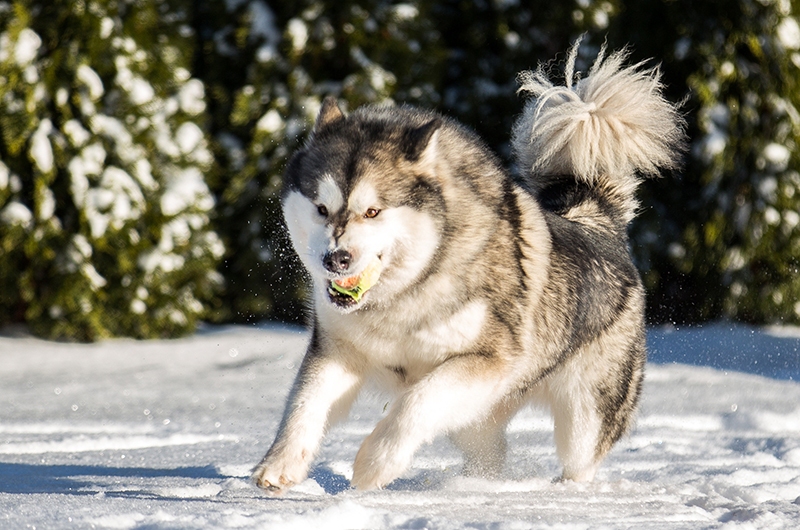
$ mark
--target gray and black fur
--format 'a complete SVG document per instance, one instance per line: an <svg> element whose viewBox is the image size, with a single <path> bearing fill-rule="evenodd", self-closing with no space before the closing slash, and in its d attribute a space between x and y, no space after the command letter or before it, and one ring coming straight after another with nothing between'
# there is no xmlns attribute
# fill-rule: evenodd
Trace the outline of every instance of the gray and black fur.
<svg viewBox="0 0 800 530"><path fill-rule="evenodd" d="M572 88L573 48L566 87L553 87L541 72L524 77L523 89L534 93L514 131L514 149L526 174L524 187L513 181L498 159L473 132L436 113L407 107L363 107L344 117L334 100L325 100L311 140L288 164L283 194L284 210L296 250L314 278L314 317L312 339L273 446L253 474L258 485L276 493L304 479L327 426L344 415L365 381L371 379L393 392L397 399L356 455L352 483L359 488L382 487L406 470L417 447L445 433L465 452L465 473L491 477L501 473L505 452L505 426L520 408L531 402L546 404L553 412L556 444L566 479L590 480L604 456L631 425L641 388L645 360L644 291L628 250L627 225L634 212L637 172L654 173L655 167L674 167L682 139L682 122L674 107L661 98L658 71L623 66L624 52L600 57L586 78ZM357 275L371 252L384 264L380 279L358 303L326 288L332 277ZM390 243L368 253L351 234L383 233Z"/></svg>

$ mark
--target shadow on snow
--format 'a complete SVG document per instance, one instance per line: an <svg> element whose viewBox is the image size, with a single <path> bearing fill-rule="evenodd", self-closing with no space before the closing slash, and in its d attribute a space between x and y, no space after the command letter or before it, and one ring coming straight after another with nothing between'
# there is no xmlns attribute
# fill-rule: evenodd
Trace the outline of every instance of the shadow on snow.
<svg viewBox="0 0 800 530"><path fill-rule="evenodd" d="M411 478L404 478L396 479L385 488L391 491L427 491L434 490L440 487L444 478L437 473L432 471L424 471ZM351 489L351 483L346 477L333 471L327 465L323 464L317 466L310 471L309 477L319 484L328 495L336 495L345 491Z"/></svg>
<svg viewBox="0 0 800 530"><path fill-rule="evenodd" d="M684 329L666 328L650 328L647 335L648 361L659 364L679 363L747 373L785 380L800 381L800 328L752 328L740 324L716 323L704 326L690 327Z"/></svg>
<svg viewBox="0 0 800 530"><path fill-rule="evenodd" d="M13 463L0 463L0 492L13 494L28 493L45 493L83 495L94 495L102 491L98 485L97 477L147 478L159 478L170 477L200 479L223 479L230 478L219 473L214 466L194 467L183 467L171 469L160 469L137 467L121 467L78 465L60 465Z"/></svg>

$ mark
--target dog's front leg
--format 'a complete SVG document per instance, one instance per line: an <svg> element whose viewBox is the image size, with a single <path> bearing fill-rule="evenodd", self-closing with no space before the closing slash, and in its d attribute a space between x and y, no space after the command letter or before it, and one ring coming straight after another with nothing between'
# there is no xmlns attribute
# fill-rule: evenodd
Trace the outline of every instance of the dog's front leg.
<svg viewBox="0 0 800 530"><path fill-rule="evenodd" d="M254 471L252 477L258 486L273 494L279 494L306 478L311 464L318 450L328 424L346 415L360 388L363 378L335 356L320 354L313 340L291 392L277 436L270 449Z"/></svg>
<svg viewBox="0 0 800 530"><path fill-rule="evenodd" d="M474 355L469 354L449 359L405 392L391 408L387 415L364 441L355 459L352 484L359 489L382 488L398 477L409 467L414 453L423 444L431 441L438 435L455 430L480 420L490 413L491 409L503 396L507 370L503 362L494 356Z"/></svg>

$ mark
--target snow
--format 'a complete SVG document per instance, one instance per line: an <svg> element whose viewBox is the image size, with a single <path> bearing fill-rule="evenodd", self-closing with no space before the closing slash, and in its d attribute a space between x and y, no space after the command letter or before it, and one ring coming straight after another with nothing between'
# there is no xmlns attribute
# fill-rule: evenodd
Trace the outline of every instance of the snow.
<svg viewBox="0 0 800 530"><path fill-rule="evenodd" d="M135 314L144 314L147 309L146 303L142 300L137 298L132 301L130 305L130 310Z"/></svg>
<svg viewBox="0 0 800 530"><path fill-rule="evenodd" d="M133 138L130 132L123 122L114 117L102 114L91 115L90 122L90 127L95 134L103 136L115 142L117 153L125 162L132 163L141 158L139 151L133 147Z"/></svg>
<svg viewBox="0 0 800 530"><path fill-rule="evenodd" d="M115 25L114 21L110 17L105 17L101 20L100 35L101 39L105 40L109 38L112 33L114 29Z"/></svg>
<svg viewBox="0 0 800 530"><path fill-rule="evenodd" d="M140 106L150 102L155 97L155 91L148 81L141 77L133 73L129 66L130 61L128 57L120 55L115 58L115 65L117 69L117 73L115 81L118 86L128 93L132 103ZM135 42L127 38L118 43L116 47L123 47L129 54L134 54L137 50Z"/></svg>
<svg viewBox="0 0 800 530"><path fill-rule="evenodd" d="M75 234L71 240L71 244L68 248L66 255L68 259L68 263L69 271L72 272L76 269L73 267L81 264L92 256L93 252L93 249L91 245L84 235L80 234Z"/></svg>
<svg viewBox="0 0 800 530"><path fill-rule="evenodd" d="M152 116L151 122L153 127L151 135L155 145L159 152L170 158L178 160L182 157L180 149L176 143L174 138L173 131L167 121L167 114L164 112L160 112ZM170 98L167 103L174 100Z"/></svg>
<svg viewBox="0 0 800 530"><path fill-rule="evenodd" d="M509 425L509 460L504 478L492 481L459 477L460 456L446 439L440 439L418 452L411 471L384 491L360 492L349 489L348 477L359 443L381 417L386 402L377 395L360 400L347 421L331 430L308 479L279 500L267 497L248 482L249 471L267 449L279 421L284 401L309 337L303 330L272 325L206 328L186 339L166 341L113 340L95 344L53 343L29 337L21 328L0 330L0 528L392 528L499 528L788 528L800 525L800 384L800 330L793 328L757 328L720 324L702 328L650 330L648 340L651 356L637 428L615 448L592 484L558 483L550 422L542 411L525 410Z"/></svg>
<svg viewBox="0 0 800 530"><path fill-rule="evenodd" d="M28 28L23 28L19 33L14 49L14 61L20 66L25 66L32 62L36 57L41 46L42 41L36 32Z"/></svg>
<svg viewBox="0 0 800 530"><path fill-rule="evenodd" d="M309 36L308 29L305 23L300 19L294 18L288 21L286 32L288 32L292 48L294 52L300 52L305 49Z"/></svg>
<svg viewBox="0 0 800 530"><path fill-rule="evenodd" d="M409 21L415 19L419 14L417 7L411 4L401 3L402 4L397 4L392 8L393 14L395 18L401 21Z"/></svg>
<svg viewBox="0 0 800 530"><path fill-rule="evenodd" d="M177 96L179 101L180 107L183 111L192 116L200 114L207 108L204 100L205 96L205 90L202 81L195 79L190 79L182 86Z"/></svg>
<svg viewBox="0 0 800 530"><path fill-rule="evenodd" d="M718 129L713 129L711 133L702 138L700 143L702 160L709 163L714 158L724 152L728 142L728 137L725 133Z"/></svg>
<svg viewBox="0 0 800 530"><path fill-rule="evenodd" d="M95 101L102 97L105 91L102 81L98 74L89 66L85 64L81 64L77 69L76 76L79 81L88 89L90 98Z"/></svg>
<svg viewBox="0 0 800 530"><path fill-rule="evenodd" d="M721 104L717 104L707 109L703 109L700 114L701 126L706 133L698 143L700 157L704 162L709 162L719 155L723 153L728 143L728 136L726 132L730 119L730 110L725 106Z"/></svg>
<svg viewBox="0 0 800 530"><path fill-rule="evenodd" d="M9 225L18 225L27 228L31 225L33 219L33 215L29 209L23 204L17 201L10 201L0 212L0 222Z"/></svg>
<svg viewBox="0 0 800 530"><path fill-rule="evenodd" d="M107 154L106 151L101 142L97 141L82 149L81 154L81 158L85 164L86 172L93 175L99 175L102 171L104 167Z"/></svg>
<svg viewBox="0 0 800 530"><path fill-rule="evenodd" d="M191 236L191 229L185 215L174 219L162 227L162 236L159 242L159 249L165 252L171 252L176 245L185 245L189 240Z"/></svg>
<svg viewBox="0 0 800 530"><path fill-rule="evenodd" d="M30 65L23 70L23 80L30 85L36 84L39 80L39 72L36 66ZM34 88L34 101L37 103L41 102L48 93L42 84Z"/></svg>
<svg viewBox="0 0 800 530"><path fill-rule="evenodd" d="M10 171L8 167L0 160L0 190L6 189L9 185L10 179Z"/></svg>
<svg viewBox="0 0 800 530"><path fill-rule="evenodd" d="M353 46L350 51L351 58L362 68L366 71L370 85L374 89L379 92L384 91L387 85L394 85L396 82L396 78L391 72L387 71L378 64L370 60L359 46Z"/></svg>
<svg viewBox="0 0 800 530"><path fill-rule="evenodd" d="M100 275L92 264L86 263L81 266L81 271L84 276L89 280L90 285L95 292L99 290L107 285L107 281Z"/></svg>
<svg viewBox="0 0 800 530"><path fill-rule="evenodd" d="M110 223L114 229L120 229L125 221L138 219L145 210L144 196L136 181L125 171L115 166L107 166L102 174L98 187L90 188L86 173L95 173L102 169L102 163L105 158L105 152L100 144L93 144L82 150L82 156L74 158L69 165L71 176L71 192L76 203L83 206L90 228L92 237L96 239L104 235Z"/></svg>
<svg viewBox="0 0 800 530"><path fill-rule="evenodd" d="M50 188L44 188L39 191L38 218L39 220L44 221L50 220L53 216L55 212L56 204L55 196Z"/></svg>
<svg viewBox="0 0 800 530"><path fill-rule="evenodd" d="M609 16L607 12L601 9L597 9L593 14L593 22L596 28L601 29L606 29L609 24Z"/></svg>
<svg viewBox="0 0 800 530"><path fill-rule="evenodd" d="M747 263L747 259L744 255L741 248L737 246L729 248L722 262L724 266L724 271L738 271L745 267ZM739 288L737 288L737 296L741 293Z"/></svg>
<svg viewBox="0 0 800 530"><path fill-rule="evenodd" d="M53 170L54 158L52 146L48 137L52 130L52 122L48 119L43 119L34 133L31 138L30 155L34 163L40 172L45 174L49 173Z"/></svg>
<svg viewBox="0 0 800 530"><path fill-rule="evenodd" d="M792 17L784 17L778 25L776 29L776 32L778 40L784 48L791 50L800 49L800 27L796 19Z"/></svg>
<svg viewBox="0 0 800 530"><path fill-rule="evenodd" d="M766 159L776 171L782 171L786 169L790 160L790 150L785 146L771 141L764 149L763 155Z"/></svg>
<svg viewBox="0 0 800 530"><path fill-rule="evenodd" d="M74 147L82 147L91 137L90 133L86 131L78 120L74 119L71 119L64 123L63 130Z"/></svg>
<svg viewBox="0 0 800 530"><path fill-rule="evenodd" d="M800 222L800 214L794 211L791 210L783 212L783 219L787 226L789 230L794 229Z"/></svg>
<svg viewBox="0 0 800 530"><path fill-rule="evenodd" d="M152 172L152 166L148 160L144 159L139 159L134 165L134 175L141 185L148 190L154 190L158 188L158 184L153 177Z"/></svg>
<svg viewBox="0 0 800 530"><path fill-rule="evenodd" d="M129 86L124 88L129 92L132 102L136 105L143 105L150 102L155 95L154 89L147 80L138 76L133 76L130 80Z"/></svg>
<svg viewBox="0 0 800 530"><path fill-rule="evenodd" d="M100 183L102 187L112 191L114 196L113 205L111 212L113 217L119 220L135 219L139 217L145 208L145 200L140 188L136 182L130 175L120 168L113 166L108 166L103 173Z"/></svg>
<svg viewBox="0 0 800 530"><path fill-rule="evenodd" d="M159 247L151 251L142 253L138 260L139 267L145 271L148 275L153 274L156 270L160 270L166 273L181 269L185 265L185 260L182 256L175 254L163 252Z"/></svg>
<svg viewBox="0 0 800 530"><path fill-rule="evenodd" d="M256 125L256 130L269 134L273 134L279 131L284 126L284 122L279 113L275 109L271 109L263 115L258 121Z"/></svg>
<svg viewBox="0 0 800 530"><path fill-rule="evenodd" d="M176 142L180 150L183 154L187 154L191 153L201 145L204 139L204 135L201 129L193 122L185 122L176 130Z"/></svg>
<svg viewBox="0 0 800 530"><path fill-rule="evenodd" d="M169 180L164 193L160 200L161 212L167 216L176 215L188 208L194 207L202 211L207 211L214 207L214 201L200 171L194 167L174 168L169 172Z"/></svg>
<svg viewBox="0 0 800 530"><path fill-rule="evenodd" d="M770 206L765 209L764 214L764 219L767 224L771 225L776 226L780 223L781 219L780 213L773 207Z"/></svg>

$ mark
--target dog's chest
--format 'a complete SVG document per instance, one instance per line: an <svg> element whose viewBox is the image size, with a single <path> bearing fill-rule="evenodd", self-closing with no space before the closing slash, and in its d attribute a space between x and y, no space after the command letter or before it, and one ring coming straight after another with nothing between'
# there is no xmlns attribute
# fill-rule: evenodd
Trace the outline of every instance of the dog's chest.
<svg viewBox="0 0 800 530"><path fill-rule="evenodd" d="M489 308L484 300L477 300L466 303L459 307L443 314L429 311L419 311L425 316L389 312L381 315L347 315L337 323L334 331L355 349L375 368L385 368L395 371L399 377L407 377L430 370L451 356L470 351L482 335Z"/></svg>

